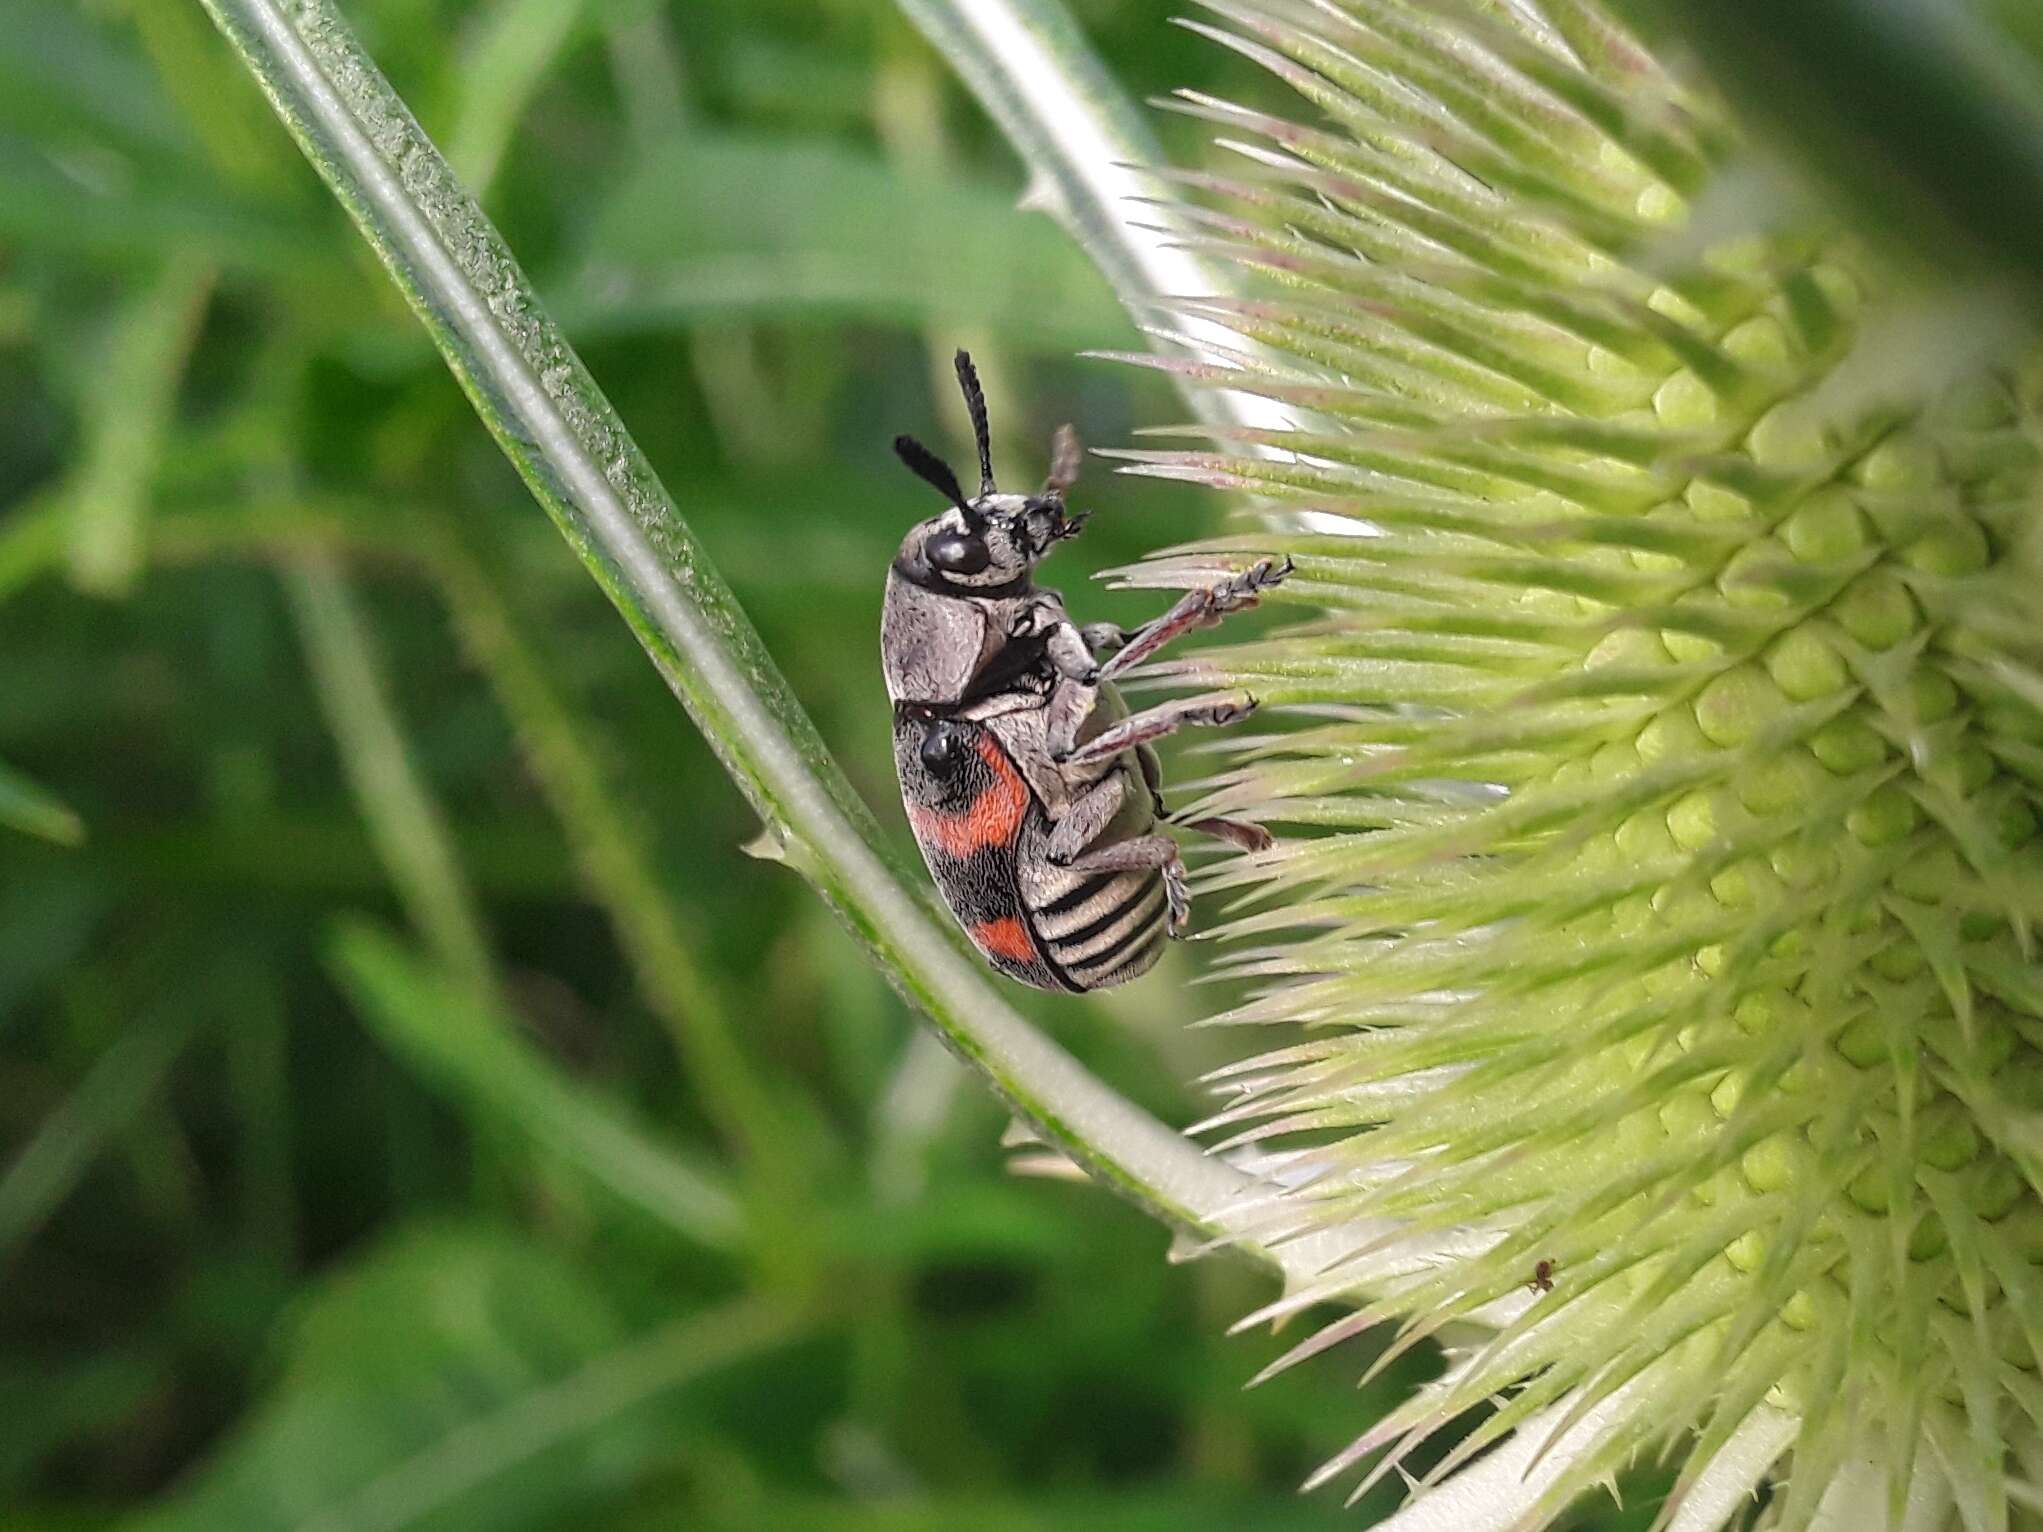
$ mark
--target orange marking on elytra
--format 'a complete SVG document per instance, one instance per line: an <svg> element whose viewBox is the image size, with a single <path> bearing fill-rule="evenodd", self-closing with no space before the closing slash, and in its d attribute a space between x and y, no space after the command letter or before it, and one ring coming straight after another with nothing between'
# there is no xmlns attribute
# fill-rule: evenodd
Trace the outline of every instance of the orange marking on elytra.
<svg viewBox="0 0 2043 1532"><path fill-rule="evenodd" d="M978 923L970 929L971 938L984 952L1022 963L1033 963L1037 957L1035 946L1021 920L1015 916L1007 916Z"/></svg>
<svg viewBox="0 0 2043 1532"><path fill-rule="evenodd" d="M993 782L963 811L947 812L916 806L909 811L918 839L957 859L963 859L984 848L1013 845L1018 839L1030 801L1029 791L1018 770L990 737L982 734L976 743L980 754L992 772Z"/></svg>

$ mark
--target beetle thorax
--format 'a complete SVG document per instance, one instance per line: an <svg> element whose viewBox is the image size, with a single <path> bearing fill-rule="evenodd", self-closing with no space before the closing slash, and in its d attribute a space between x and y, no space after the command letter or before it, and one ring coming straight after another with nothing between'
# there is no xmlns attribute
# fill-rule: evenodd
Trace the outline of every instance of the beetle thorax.
<svg viewBox="0 0 2043 1532"><path fill-rule="evenodd" d="M961 701L975 676L1005 637L1011 601L965 598L943 594L904 578L897 568L888 575L882 619L882 662L890 701L946 707Z"/></svg>

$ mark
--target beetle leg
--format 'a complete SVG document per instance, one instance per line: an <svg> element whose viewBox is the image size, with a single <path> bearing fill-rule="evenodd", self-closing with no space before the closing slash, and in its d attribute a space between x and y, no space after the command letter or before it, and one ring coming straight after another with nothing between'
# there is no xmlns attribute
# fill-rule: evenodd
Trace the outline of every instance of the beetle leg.
<svg viewBox="0 0 2043 1532"><path fill-rule="evenodd" d="M1053 687L1048 703L1045 730L1045 746L1053 762L1061 762L1075 751L1078 734L1093 711L1099 696L1097 689L1077 682L1065 681Z"/></svg>
<svg viewBox="0 0 2043 1532"><path fill-rule="evenodd" d="M1109 680L1146 660L1171 641L1196 628L1214 625L1228 614L1255 606L1261 593L1284 581L1293 571L1292 561L1287 557L1281 561L1265 559L1213 586L1185 593L1168 611L1132 635L1121 649L1101 670L1100 679Z"/></svg>
<svg viewBox="0 0 2043 1532"><path fill-rule="evenodd" d="M1043 639L1048 658L1059 675L1089 686L1098 684L1100 668L1084 633L1071 622L1060 601L1053 595L1040 595L1020 607L1008 625L1008 636L1017 639Z"/></svg>
<svg viewBox="0 0 2043 1532"><path fill-rule="evenodd" d="M1089 873L1155 869L1161 876L1168 906L1168 934L1174 938L1182 934L1189 922L1191 905L1186 872L1177 843L1167 834L1156 832L1087 850L1067 864L1072 871Z"/></svg>
<svg viewBox="0 0 2043 1532"><path fill-rule="evenodd" d="M1237 722L1256 709L1256 699L1245 692L1215 698L1210 696L1178 699L1129 716L1061 757L1052 752L1059 765L1078 767L1094 764L1133 748L1167 736L1188 725L1221 726Z"/></svg>
<svg viewBox="0 0 2043 1532"><path fill-rule="evenodd" d="M1103 833L1121 809L1125 795L1125 775L1118 771L1109 775L1080 795L1053 826L1045 844L1045 857L1054 867L1069 867Z"/></svg>
<svg viewBox="0 0 2043 1532"><path fill-rule="evenodd" d="M1270 849L1275 843L1274 837L1263 826L1250 822L1218 817L1206 817L1181 822L1184 827L1227 842L1246 852L1258 852Z"/></svg>
<svg viewBox="0 0 2043 1532"><path fill-rule="evenodd" d="M1087 873L1156 869L1162 878L1169 907L1169 933L1178 936L1188 923L1191 903L1179 845L1167 834L1156 832L1104 845L1091 844L1107 829L1122 808L1129 783L1126 773L1117 770L1080 796L1052 829L1045 848L1046 859L1056 866Z"/></svg>
<svg viewBox="0 0 2043 1532"><path fill-rule="evenodd" d="M1080 631L1065 619L1048 631L1046 649L1050 661L1061 676L1088 686L1097 685L1101 675L1101 668Z"/></svg>

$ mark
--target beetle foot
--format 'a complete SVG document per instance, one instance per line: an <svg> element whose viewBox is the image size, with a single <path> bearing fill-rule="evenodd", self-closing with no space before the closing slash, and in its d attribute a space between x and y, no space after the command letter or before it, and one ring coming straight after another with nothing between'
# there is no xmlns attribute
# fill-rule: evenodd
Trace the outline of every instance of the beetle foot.
<svg viewBox="0 0 2043 1532"><path fill-rule="evenodd" d="M1296 570L1293 560L1288 555L1280 560L1263 559L1207 591L1208 621L1256 606L1261 594L1280 584Z"/></svg>
<svg viewBox="0 0 2043 1532"><path fill-rule="evenodd" d="M1252 593L1259 593L1280 584L1295 572L1295 562L1289 554L1278 560L1262 559L1240 575L1240 583Z"/></svg>
<svg viewBox="0 0 2043 1532"><path fill-rule="evenodd" d="M1217 702L1189 717L1187 721L1214 726L1227 726L1247 718L1259 708L1260 700L1251 693L1242 693L1239 698Z"/></svg>
<svg viewBox="0 0 2043 1532"><path fill-rule="evenodd" d="M1181 862L1171 861L1162 865L1161 872L1168 908L1167 935L1173 939L1183 938L1190 923L1191 902L1185 869Z"/></svg>

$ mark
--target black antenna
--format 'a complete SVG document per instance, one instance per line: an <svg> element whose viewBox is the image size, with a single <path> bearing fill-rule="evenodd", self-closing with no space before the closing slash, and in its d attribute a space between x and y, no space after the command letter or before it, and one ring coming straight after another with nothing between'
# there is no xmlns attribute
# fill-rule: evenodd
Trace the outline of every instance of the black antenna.
<svg viewBox="0 0 2043 1532"><path fill-rule="evenodd" d="M932 451L913 436L903 434L894 439L894 449L903 462L911 471L945 495L963 512L969 522L976 524L979 519L972 509L952 468Z"/></svg>
<svg viewBox="0 0 2043 1532"><path fill-rule="evenodd" d="M990 434L987 408L979 378L969 353L961 348L955 354L954 365L973 426L981 474L981 496L990 495L996 490L990 455Z"/></svg>

